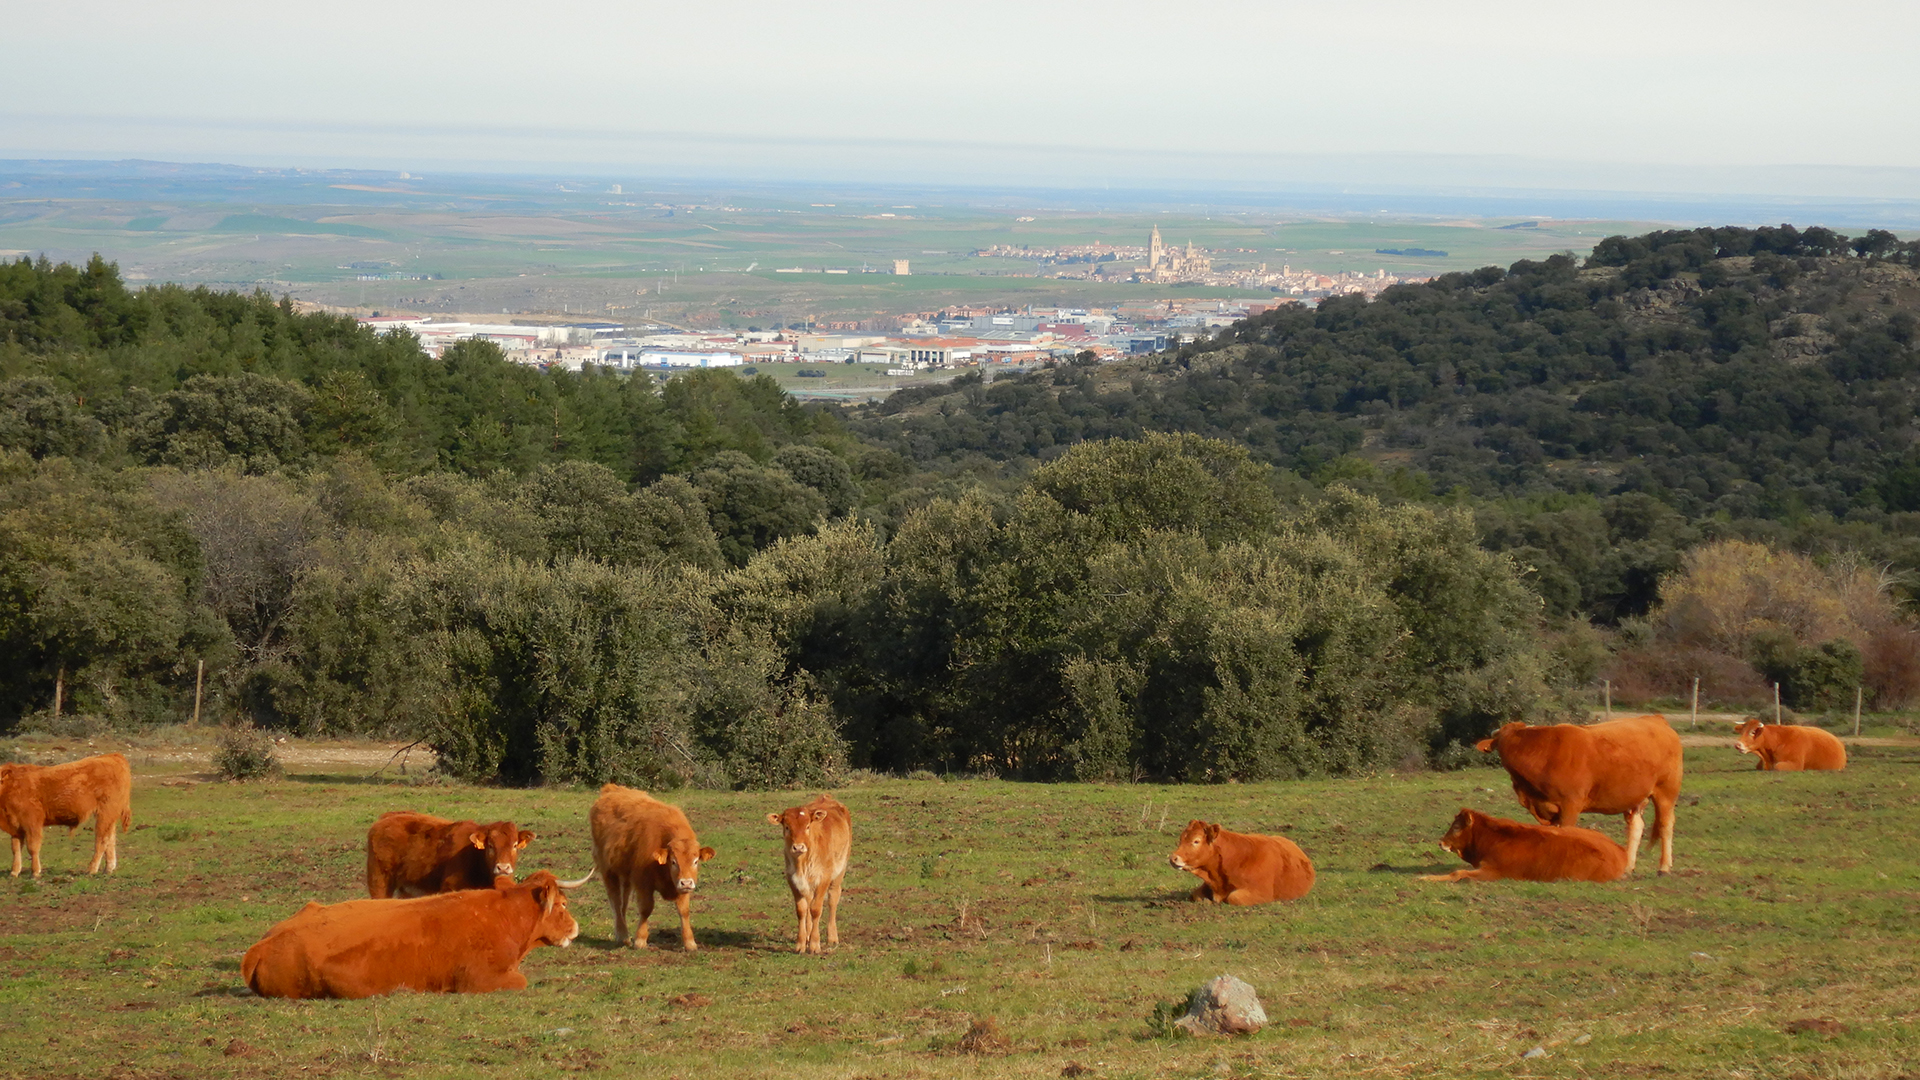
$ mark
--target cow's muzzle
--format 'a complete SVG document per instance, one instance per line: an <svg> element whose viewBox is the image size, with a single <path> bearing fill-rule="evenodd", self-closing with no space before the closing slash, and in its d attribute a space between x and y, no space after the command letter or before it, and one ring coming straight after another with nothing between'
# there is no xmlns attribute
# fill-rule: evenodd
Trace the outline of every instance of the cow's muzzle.
<svg viewBox="0 0 1920 1080"><path fill-rule="evenodd" d="M515 869L514 864L508 863L495 863L493 870L494 876L502 876L513 877Z"/></svg>
<svg viewBox="0 0 1920 1080"><path fill-rule="evenodd" d="M1169 857L1169 862L1172 867L1183 871L1189 869L1183 860L1176 854Z"/></svg>
<svg viewBox="0 0 1920 1080"><path fill-rule="evenodd" d="M698 883L696 879L682 878L677 880L676 887L679 892L686 893L690 893L697 891Z"/></svg>
<svg viewBox="0 0 1920 1080"><path fill-rule="evenodd" d="M808 845L804 843L796 843L791 846L791 850L794 854L801 855L805 855L808 851Z"/></svg>

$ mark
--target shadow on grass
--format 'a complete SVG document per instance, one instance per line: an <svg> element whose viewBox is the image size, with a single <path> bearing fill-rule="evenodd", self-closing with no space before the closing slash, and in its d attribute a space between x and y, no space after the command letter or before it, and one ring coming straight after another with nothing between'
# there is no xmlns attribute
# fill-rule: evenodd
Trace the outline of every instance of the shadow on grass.
<svg viewBox="0 0 1920 1080"><path fill-rule="evenodd" d="M1116 904L1155 903L1192 903L1193 886L1186 886L1174 889L1146 891L1124 894L1094 894L1088 898L1098 902Z"/></svg>
<svg viewBox="0 0 1920 1080"><path fill-rule="evenodd" d="M308 784L372 785L398 787L409 787L420 786L417 782L396 774L371 774L305 773L287 773L283 778L289 782Z"/></svg>
<svg viewBox="0 0 1920 1080"><path fill-rule="evenodd" d="M703 928L695 922L695 939L701 951L713 948L742 949L763 948L766 942L764 936L756 932ZM651 927L648 942L650 951L665 953L682 952L677 921L666 927L656 925ZM624 943L611 936L594 936L583 933L573 941L576 946L611 951L625 949Z"/></svg>
<svg viewBox="0 0 1920 1080"><path fill-rule="evenodd" d="M1392 874L1404 876L1434 874L1444 874L1460 868L1465 864L1457 862L1434 862L1417 866L1397 866L1384 863L1377 863L1369 867L1365 873Z"/></svg>

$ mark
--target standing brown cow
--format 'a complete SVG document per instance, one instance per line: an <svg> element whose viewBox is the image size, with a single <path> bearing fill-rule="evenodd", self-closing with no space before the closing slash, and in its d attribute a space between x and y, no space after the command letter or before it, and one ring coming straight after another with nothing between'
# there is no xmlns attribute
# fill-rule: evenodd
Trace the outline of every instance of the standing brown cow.
<svg viewBox="0 0 1920 1080"><path fill-rule="evenodd" d="M519 829L510 821L498 821L484 826L469 820L455 821L413 812L390 812L381 816L368 831L366 877L369 896L375 899L418 897L455 890L491 888L497 876L513 877L518 854L537 834Z"/></svg>
<svg viewBox="0 0 1920 1080"><path fill-rule="evenodd" d="M131 772L126 758L116 752L52 766L16 764L0 765L0 826L11 836L12 876L22 873L22 843L31 857L33 878L42 875L41 846L46 825L66 825L70 835L92 815L95 819L94 851L87 873L96 873L104 860L110 873L117 870L117 829L131 829Z"/></svg>
<svg viewBox="0 0 1920 1080"><path fill-rule="evenodd" d="M1516 880L1547 882L1570 880L1601 882L1614 881L1628 873L1628 851L1603 834L1584 828L1524 824L1496 817L1463 806L1439 844L1446 850L1459 855L1472 866L1442 875L1423 875L1421 880L1442 882Z"/></svg>
<svg viewBox="0 0 1920 1080"><path fill-rule="evenodd" d="M1563 724L1535 728L1520 722L1507 723L1492 737L1476 744L1483 753L1498 749L1519 801L1540 823L1575 827L1582 812L1624 815L1627 825L1628 872L1634 868L1643 831L1642 808L1652 799L1661 849L1659 874L1671 872L1674 811L1682 780L1682 749L1679 738L1661 715L1644 715L1584 726Z"/></svg>
<svg viewBox="0 0 1920 1080"><path fill-rule="evenodd" d="M781 826L787 878L794 900L799 925L796 952L822 952L819 923L824 904L828 909L827 942L838 945L837 917L843 880L850 856L851 828L848 808L824 793L813 802L766 815L769 822Z"/></svg>
<svg viewBox="0 0 1920 1080"><path fill-rule="evenodd" d="M657 894L675 903L680 917L682 946L689 952L697 949L690 918L690 897L698 887L699 864L715 857L714 849L701 846L690 823L681 809L654 799L645 792L607 783L590 810L589 818L594 848L594 866L602 876L614 914L616 939L637 948L648 948L648 925ZM626 911L629 896L638 900L638 927L630 937L627 932Z"/></svg>
<svg viewBox="0 0 1920 1080"><path fill-rule="evenodd" d="M1312 860L1295 844L1284 837L1230 832L1216 824L1194 820L1186 827L1168 861L1175 868L1193 873L1203 881L1192 893L1193 900L1252 906L1278 900L1294 900L1309 893L1316 879Z"/></svg>
<svg viewBox="0 0 1920 1080"><path fill-rule="evenodd" d="M241 978L260 996L288 998L362 998L408 989L420 992L489 992L501 989L524 989L528 984L518 965L535 946L567 946L579 932L563 893L588 881L560 882L548 871L537 871L520 884L503 875L489 888L399 900L357 900L327 905L312 903L274 927L243 956Z"/></svg>
<svg viewBox="0 0 1920 1080"><path fill-rule="evenodd" d="M1769 725L1750 717L1736 728L1736 747L1743 753L1752 753L1759 758L1757 769L1779 771L1844 770L1848 761L1844 744L1831 733L1815 727L1779 724Z"/></svg>

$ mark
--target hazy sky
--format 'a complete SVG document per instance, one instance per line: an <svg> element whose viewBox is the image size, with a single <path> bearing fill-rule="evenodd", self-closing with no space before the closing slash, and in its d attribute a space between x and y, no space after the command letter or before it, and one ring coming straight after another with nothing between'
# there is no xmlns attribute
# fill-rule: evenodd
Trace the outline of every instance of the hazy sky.
<svg viewBox="0 0 1920 1080"><path fill-rule="evenodd" d="M1182 3L973 0L962 4L729 0L515 3L396 0L285 4L227 0L0 0L0 157L118 157L379 168L586 168L656 174L1074 183L1283 179L1290 182L1491 185L1920 197L1920 4L1913 0L1658 2L1250 0Z"/></svg>

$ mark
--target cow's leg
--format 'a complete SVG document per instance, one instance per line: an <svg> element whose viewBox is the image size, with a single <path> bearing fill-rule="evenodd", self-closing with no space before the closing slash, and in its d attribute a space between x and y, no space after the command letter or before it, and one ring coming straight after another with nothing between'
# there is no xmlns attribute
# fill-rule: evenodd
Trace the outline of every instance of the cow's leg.
<svg viewBox="0 0 1920 1080"><path fill-rule="evenodd" d="M1216 899L1209 884L1204 881L1191 892L1191 899L1196 902L1211 902Z"/></svg>
<svg viewBox="0 0 1920 1080"><path fill-rule="evenodd" d="M110 874L117 872L117 842L120 824L119 815L114 815L107 827L107 836L106 840L107 852L107 869Z"/></svg>
<svg viewBox="0 0 1920 1080"><path fill-rule="evenodd" d="M655 903L655 891L651 883L636 882L628 886L635 895L638 920L634 935L630 943L637 948L648 948L650 935L649 922Z"/></svg>
<svg viewBox="0 0 1920 1080"><path fill-rule="evenodd" d="M1418 880L1449 883L1465 880L1494 881L1503 879L1497 872L1485 867L1459 869L1447 874L1437 875L1422 875Z"/></svg>
<svg viewBox="0 0 1920 1080"><path fill-rule="evenodd" d="M827 892L825 888L815 889L810 901L809 928L809 946L812 953L817 955L822 953L821 928L822 910L826 900Z"/></svg>
<svg viewBox="0 0 1920 1080"><path fill-rule="evenodd" d="M687 952L696 951L698 947L694 937L691 921L691 893L681 892L675 896L675 903L680 917L682 945Z"/></svg>
<svg viewBox="0 0 1920 1080"><path fill-rule="evenodd" d="M1655 798L1656 820L1655 824L1660 846L1660 856L1657 873L1664 875L1670 873L1672 868L1672 846L1675 811L1677 799L1662 800Z"/></svg>
<svg viewBox="0 0 1920 1080"><path fill-rule="evenodd" d="M11 875L16 877L22 872L22 840L20 836L10 836L12 859Z"/></svg>
<svg viewBox="0 0 1920 1080"><path fill-rule="evenodd" d="M812 933L812 912L808 897L796 891L794 896L797 924L796 952L803 953L808 952Z"/></svg>
<svg viewBox="0 0 1920 1080"><path fill-rule="evenodd" d="M108 819L105 814L95 814L95 836L93 856L88 868L88 874L97 873L105 859L111 834Z"/></svg>
<svg viewBox="0 0 1920 1080"><path fill-rule="evenodd" d="M1642 841L1644 829L1643 804L1630 810L1623 815L1626 828L1625 848L1627 857L1626 873L1631 875L1637 864L1638 851Z"/></svg>
<svg viewBox="0 0 1920 1080"><path fill-rule="evenodd" d="M36 879L42 875L41 849L44 835L43 826L35 822L29 821L25 829L25 843L32 866L32 876Z"/></svg>
<svg viewBox="0 0 1920 1080"><path fill-rule="evenodd" d="M603 874L602 880L614 918L614 935L617 946L627 944L625 930L626 898L623 877L617 873L608 872Z"/></svg>
<svg viewBox="0 0 1920 1080"><path fill-rule="evenodd" d="M828 899L831 906L828 915L828 943L838 945L840 940L837 928L837 915L840 904L843 881L843 877L834 879L831 884Z"/></svg>

